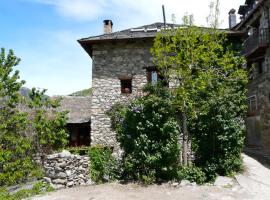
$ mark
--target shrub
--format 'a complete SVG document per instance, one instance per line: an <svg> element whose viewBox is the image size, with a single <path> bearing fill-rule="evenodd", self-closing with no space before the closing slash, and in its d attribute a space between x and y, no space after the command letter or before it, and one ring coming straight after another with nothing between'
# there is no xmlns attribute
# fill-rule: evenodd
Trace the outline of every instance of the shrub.
<svg viewBox="0 0 270 200"><path fill-rule="evenodd" d="M169 180L175 177L178 164L178 160L180 151L180 147L179 143L180 133L178 124L174 116L174 110L171 105L170 100L170 94L168 90L158 84L159 85L149 85L144 88L145 96L135 99L128 106L118 104L114 106L109 114L110 115L117 134L117 140L124 151L122 159L123 173L124 178L132 180L137 180L148 183L163 180Z"/></svg>
<svg viewBox="0 0 270 200"><path fill-rule="evenodd" d="M90 175L92 180L98 183L101 183L107 181L115 180L117 177L118 173L118 169L117 160L112 156L112 152L109 148L97 145L97 146L90 147L88 154L90 158Z"/></svg>
<svg viewBox="0 0 270 200"><path fill-rule="evenodd" d="M177 171L177 176L178 180L189 180L191 182L196 182L198 184L203 184L206 180L206 175L201 168L193 166L189 166L188 168L187 166L185 167L179 168L181 169Z"/></svg>
<svg viewBox="0 0 270 200"><path fill-rule="evenodd" d="M34 162L32 160L32 155L31 142L27 139L21 136L17 136L10 134L4 134L0 139L0 186L16 184L20 182L25 181L30 177L33 170L34 170L35 166Z"/></svg>
<svg viewBox="0 0 270 200"><path fill-rule="evenodd" d="M227 176L242 170L242 164L241 153L244 142L244 133L243 118L245 107L243 103L246 99L236 98L237 92L230 93L227 91L224 96L219 97L213 101L208 101L209 109L205 114L199 116L191 125L191 130L193 134L193 138L194 150L196 154L196 165L202 167L207 175L207 181L213 181L217 175Z"/></svg>

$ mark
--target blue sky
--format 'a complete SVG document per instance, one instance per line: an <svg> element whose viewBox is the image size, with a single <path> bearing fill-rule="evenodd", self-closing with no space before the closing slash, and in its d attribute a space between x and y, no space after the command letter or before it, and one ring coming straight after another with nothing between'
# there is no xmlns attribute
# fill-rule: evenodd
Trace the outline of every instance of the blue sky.
<svg viewBox="0 0 270 200"><path fill-rule="evenodd" d="M0 0L0 47L7 49L13 49L16 55L22 59L21 63L17 68L20 70L21 78L26 80L26 86L30 88L33 87L48 89L47 95L65 95L91 86L91 59L84 51L77 42L77 39L95 35L102 34L103 28L102 21L105 19L112 19L114 23L114 31L162 21L161 5L164 4L166 9L167 21L171 22L171 15L175 14L177 23L181 23L181 17L187 12L193 14L197 25L206 25L205 19L209 12L208 7L210 0L138 0L134 1L130 0ZM244 0L220 0L221 19L223 20L222 27L227 27L228 12L232 8L237 9Z"/></svg>

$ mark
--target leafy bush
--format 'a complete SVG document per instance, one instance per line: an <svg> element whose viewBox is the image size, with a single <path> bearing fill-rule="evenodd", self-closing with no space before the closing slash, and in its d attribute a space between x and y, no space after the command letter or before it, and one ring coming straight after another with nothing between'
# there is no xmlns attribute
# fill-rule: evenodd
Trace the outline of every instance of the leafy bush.
<svg viewBox="0 0 270 200"><path fill-rule="evenodd" d="M177 178L180 180L189 180L191 182L196 182L198 184L203 184L206 180L206 175L201 168L200 168L193 166L186 167L188 166L184 167L180 168L181 169L177 171Z"/></svg>
<svg viewBox="0 0 270 200"><path fill-rule="evenodd" d="M117 160L112 156L112 152L109 148L97 145L97 146L90 147L88 154L90 158L90 175L92 180L98 183L102 183L102 182L114 180L117 178L118 174L118 167Z"/></svg>
<svg viewBox="0 0 270 200"><path fill-rule="evenodd" d="M117 134L117 139L124 152L122 159L123 173L124 178L133 180L137 180L148 183L160 180L168 180L173 178L176 174L180 149L179 143L180 133L178 124L173 114L174 112L170 102L170 92L159 84L157 85L149 85L144 88L145 96L135 99L128 106L118 104L114 106L109 114L110 116Z"/></svg>
<svg viewBox="0 0 270 200"><path fill-rule="evenodd" d="M232 83L220 91L213 90L211 100L203 103L207 107L206 111L190 124L190 128L193 135L193 145L196 156L196 165L202 167L207 175L208 181L213 181L217 175L227 176L242 170L242 164L241 153L244 142L244 118L246 107L245 103L246 98L245 94L244 83ZM232 84L236 84L233 87Z"/></svg>
<svg viewBox="0 0 270 200"><path fill-rule="evenodd" d="M31 146L31 142L25 138L20 136L15 136L11 134L6 134L0 138L0 186L15 184L28 179L35 167L34 163L31 156L32 151Z"/></svg>

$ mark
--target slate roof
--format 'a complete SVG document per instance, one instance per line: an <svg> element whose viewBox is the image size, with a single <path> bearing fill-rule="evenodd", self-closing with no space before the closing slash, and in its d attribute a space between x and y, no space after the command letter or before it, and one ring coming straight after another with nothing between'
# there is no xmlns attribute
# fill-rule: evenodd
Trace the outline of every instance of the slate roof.
<svg viewBox="0 0 270 200"><path fill-rule="evenodd" d="M115 32L108 34L104 34L96 36L93 36L85 38L79 39L78 41L91 57L92 57L92 45L100 43L105 42L120 40L130 40L137 39L150 38L154 38L159 31L164 28L164 23L160 22L157 22L152 24L141 26L135 28L131 28L120 31ZM176 28L183 27L182 25L178 24L173 24L167 23L166 25L166 29L171 29ZM219 30L224 31L227 33L231 35L235 35L242 34L242 33L236 31L232 31L227 29L221 29ZM204 28L206 27L202 27L200 28Z"/></svg>
<svg viewBox="0 0 270 200"><path fill-rule="evenodd" d="M91 114L91 98L90 96L86 97L81 97L65 96L61 96L62 99L60 108L58 109L61 111L69 111L68 116L68 123L72 123L73 124L90 122Z"/></svg>
<svg viewBox="0 0 270 200"><path fill-rule="evenodd" d="M164 23L159 22L151 24L127 29L120 31L114 32L110 34L104 34L96 36L89 37L78 40L80 43L85 41L89 41L108 40L122 39L135 38L140 38L155 37L156 33L162 28L164 28ZM179 27L180 25L169 24L165 24L168 26L165 26L171 28L175 27Z"/></svg>

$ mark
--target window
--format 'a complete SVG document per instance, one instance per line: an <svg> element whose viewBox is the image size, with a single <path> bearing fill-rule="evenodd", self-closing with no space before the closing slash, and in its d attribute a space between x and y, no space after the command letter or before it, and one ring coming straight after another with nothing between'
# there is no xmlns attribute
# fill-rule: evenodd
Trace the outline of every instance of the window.
<svg viewBox="0 0 270 200"><path fill-rule="evenodd" d="M255 95L248 97L247 102L248 100L248 116L254 116L256 115L258 111L257 96Z"/></svg>
<svg viewBox="0 0 270 200"><path fill-rule="evenodd" d="M164 77L160 75L160 74L156 68L154 67L150 68L147 68L147 82L150 83L157 83L159 81L164 80ZM166 83L165 85L167 85Z"/></svg>
<svg viewBox="0 0 270 200"><path fill-rule="evenodd" d="M132 79L124 79L120 80L121 82L121 93L124 94L128 94L132 93Z"/></svg>
<svg viewBox="0 0 270 200"><path fill-rule="evenodd" d="M263 73L263 62L258 62L258 72L259 74Z"/></svg>

